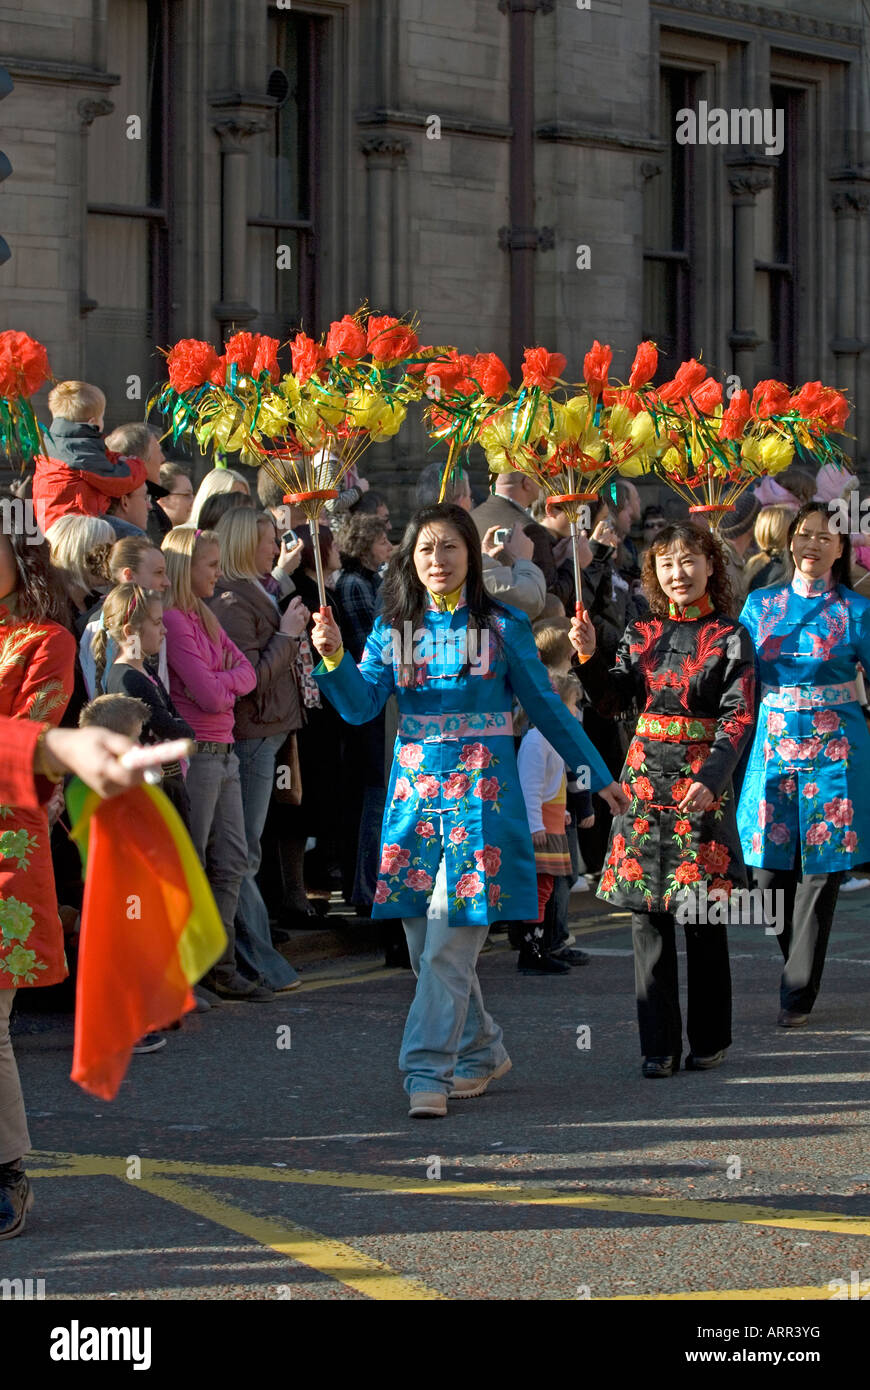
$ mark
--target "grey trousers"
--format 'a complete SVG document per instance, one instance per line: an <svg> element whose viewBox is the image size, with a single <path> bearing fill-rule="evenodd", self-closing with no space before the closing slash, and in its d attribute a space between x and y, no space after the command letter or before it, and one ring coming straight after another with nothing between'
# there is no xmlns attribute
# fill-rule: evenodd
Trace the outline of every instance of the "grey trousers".
<svg viewBox="0 0 870 1390"><path fill-rule="evenodd" d="M826 874L802 875L799 870L773 870L753 868L756 885L763 890L779 891L783 894L784 928L777 938L785 961L780 987L780 1007L790 1012L810 1014L819 992L827 948L839 892L844 875L841 871Z"/></svg>
<svg viewBox="0 0 870 1390"><path fill-rule="evenodd" d="M221 753L197 752L191 760L186 782L191 808L190 834L195 848L206 872L227 937L226 951L210 972L218 982L229 982L236 973L235 920L241 884L248 870L249 858L243 811L238 759L235 752Z"/></svg>
<svg viewBox="0 0 870 1390"><path fill-rule="evenodd" d="M9 1030L9 1022L16 989L0 989L0 1165L14 1162L28 1153L31 1147L18 1071L13 1051Z"/></svg>

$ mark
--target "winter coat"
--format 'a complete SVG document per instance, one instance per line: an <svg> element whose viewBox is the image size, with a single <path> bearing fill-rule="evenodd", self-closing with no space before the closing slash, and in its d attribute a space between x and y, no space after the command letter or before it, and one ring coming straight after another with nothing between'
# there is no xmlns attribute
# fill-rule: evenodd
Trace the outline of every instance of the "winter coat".
<svg viewBox="0 0 870 1390"><path fill-rule="evenodd" d="M171 699L180 716L194 728L197 741L229 743L234 741L234 712L237 699L255 689L257 677L251 664L219 626L217 638L212 638L197 614L170 608L164 613Z"/></svg>
<svg viewBox="0 0 870 1390"><path fill-rule="evenodd" d="M140 459L130 458L122 460L106 451L101 433L96 426L55 418L45 438L51 452L36 458L33 485L33 498L36 514L43 532L66 513L103 516L113 499L136 490L146 479L145 465Z"/></svg>
<svg viewBox="0 0 870 1390"><path fill-rule="evenodd" d="M235 708L235 739L264 738L298 729L301 724L300 704L294 671L298 642L280 632L280 612L277 603L256 579L235 580L224 577L219 580L209 606L228 635L254 668L257 679L256 688L237 700Z"/></svg>

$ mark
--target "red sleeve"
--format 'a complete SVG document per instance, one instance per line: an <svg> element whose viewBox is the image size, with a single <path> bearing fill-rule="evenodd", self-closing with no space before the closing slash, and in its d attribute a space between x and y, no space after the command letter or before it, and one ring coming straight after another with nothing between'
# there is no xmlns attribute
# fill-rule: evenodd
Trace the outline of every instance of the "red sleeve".
<svg viewBox="0 0 870 1390"><path fill-rule="evenodd" d="M35 779L33 767L37 740L46 725L0 716L0 803L26 810L38 810L41 804L48 799L53 788L50 782L43 778Z"/></svg>
<svg viewBox="0 0 870 1390"><path fill-rule="evenodd" d="M75 639L70 632L53 622L41 625L49 629L47 636L33 649L15 698L15 713L18 718L46 722L54 726L58 725L73 692L75 663L77 648Z"/></svg>
<svg viewBox="0 0 870 1390"><path fill-rule="evenodd" d="M125 456L124 462L129 470L129 477L112 477L77 469L82 481L105 496L114 498L126 495L140 487L146 478L146 466L140 459Z"/></svg>

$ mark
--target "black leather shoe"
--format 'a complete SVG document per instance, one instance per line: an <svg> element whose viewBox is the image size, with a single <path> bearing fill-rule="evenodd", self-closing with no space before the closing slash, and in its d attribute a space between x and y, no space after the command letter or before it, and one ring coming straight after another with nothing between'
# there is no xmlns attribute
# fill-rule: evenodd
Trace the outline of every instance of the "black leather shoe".
<svg viewBox="0 0 870 1390"><path fill-rule="evenodd" d="M21 1234L24 1229L26 1216L33 1205L33 1195L29 1180L23 1170L12 1172L13 1165L9 1165L6 1169L0 1170L0 1240L9 1239Z"/></svg>
<svg viewBox="0 0 870 1390"><path fill-rule="evenodd" d="M529 976L546 974L550 975L570 973L571 966L565 962L551 955L538 951L521 951L518 960L518 972Z"/></svg>
<svg viewBox="0 0 870 1390"><path fill-rule="evenodd" d="M786 1028L792 1028L804 1026L809 1022L809 1015L805 1013L795 1012L784 1009L782 1009L779 1014L777 1021L778 1026Z"/></svg>
<svg viewBox="0 0 870 1390"><path fill-rule="evenodd" d="M723 1061L725 1056L725 1048L707 1056L697 1056L691 1053L686 1057L685 1066L685 1070L696 1071L703 1071L713 1069L719 1067Z"/></svg>
<svg viewBox="0 0 870 1390"><path fill-rule="evenodd" d="M591 959L590 954L579 949L566 946L549 953L552 958L562 962L566 963L570 966L578 967L587 965Z"/></svg>
<svg viewBox="0 0 870 1390"><path fill-rule="evenodd" d="M644 1077L651 1079L669 1078L679 1069L680 1061L679 1057L667 1056L663 1057L650 1057L643 1060L642 1072Z"/></svg>

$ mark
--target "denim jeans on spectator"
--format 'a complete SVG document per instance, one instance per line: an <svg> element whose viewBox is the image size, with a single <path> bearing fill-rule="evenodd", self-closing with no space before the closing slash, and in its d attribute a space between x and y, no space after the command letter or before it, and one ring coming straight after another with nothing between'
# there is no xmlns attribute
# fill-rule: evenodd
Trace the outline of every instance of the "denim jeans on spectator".
<svg viewBox="0 0 870 1390"><path fill-rule="evenodd" d="M197 751L191 760L186 783L191 805L191 839L205 869L228 940L225 952L209 973L219 983L226 983L237 973L234 923L241 883L247 871L248 857L239 774L239 762L235 752L215 753Z"/></svg>
<svg viewBox="0 0 870 1390"><path fill-rule="evenodd" d="M275 782L276 755L287 737L283 733L269 737L237 740L235 747L238 758L245 832L247 841L247 871L240 886L235 924L236 936L236 954L241 973L247 978L264 983L273 990L289 984L299 977L297 972L272 944L268 912L256 881L261 861L261 839Z"/></svg>
<svg viewBox="0 0 870 1390"><path fill-rule="evenodd" d="M420 1091L449 1093L453 1077L485 1077L507 1058L502 1031L485 1010L475 963L488 932L488 926L449 926L445 858L442 854L426 917L403 919L412 967L417 978L417 987L406 1023L399 1059L400 1070L405 1073L404 1088L410 1094Z"/></svg>
<svg viewBox="0 0 870 1390"><path fill-rule="evenodd" d="M0 1165L15 1162L29 1152L31 1146L18 1072L9 1031L9 1021L16 991L12 989L0 989Z"/></svg>

